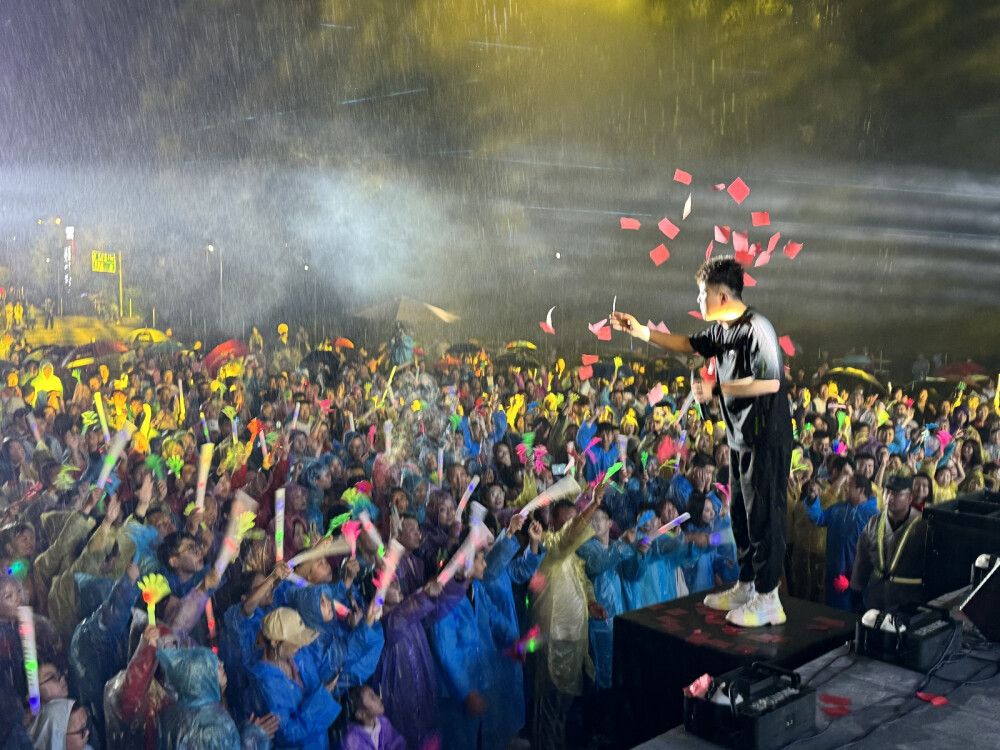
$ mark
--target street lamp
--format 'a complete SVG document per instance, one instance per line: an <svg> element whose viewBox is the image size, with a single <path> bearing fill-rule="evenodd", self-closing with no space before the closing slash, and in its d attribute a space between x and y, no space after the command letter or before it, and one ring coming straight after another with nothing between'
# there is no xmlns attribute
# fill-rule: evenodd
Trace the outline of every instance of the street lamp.
<svg viewBox="0 0 1000 750"><path fill-rule="evenodd" d="M318 279L315 270L312 275L314 296L314 317L313 338L314 346L318 341L318 314L317 291L317 285ZM309 272L310 268L308 264L304 264L304 271Z"/></svg>
<svg viewBox="0 0 1000 750"><path fill-rule="evenodd" d="M218 254L219 262L219 319L220 333L223 328L223 268L221 247L219 250ZM213 253L216 251L216 247L212 244L207 244L207 253Z"/></svg>

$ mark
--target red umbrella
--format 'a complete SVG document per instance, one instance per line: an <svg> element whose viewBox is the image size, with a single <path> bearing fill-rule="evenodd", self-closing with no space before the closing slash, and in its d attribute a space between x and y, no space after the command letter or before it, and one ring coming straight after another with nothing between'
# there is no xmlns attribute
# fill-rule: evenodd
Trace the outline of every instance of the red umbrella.
<svg viewBox="0 0 1000 750"><path fill-rule="evenodd" d="M205 358L203 363L205 367L213 377L217 374L220 368L227 363L232 360L245 358L248 354L248 347L242 342L235 339L231 339L215 347Z"/></svg>
<svg viewBox="0 0 1000 750"><path fill-rule="evenodd" d="M937 369L933 374L936 377L940 377L959 380L972 375L983 375L987 374L986 369L971 360L967 360L963 362L954 363Z"/></svg>

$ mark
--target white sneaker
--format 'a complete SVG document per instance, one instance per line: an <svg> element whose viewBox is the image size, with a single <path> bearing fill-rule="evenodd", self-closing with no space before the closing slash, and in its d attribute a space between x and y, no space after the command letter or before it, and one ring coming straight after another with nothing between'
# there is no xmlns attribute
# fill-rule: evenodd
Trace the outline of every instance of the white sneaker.
<svg viewBox="0 0 1000 750"><path fill-rule="evenodd" d="M738 581L733 587L724 591L707 595L704 600L704 604L708 607L716 610L729 611L735 609L751 601L755 594L754 582L746 582Z"/></svg>
<svg viewBox="0 0 1000 750"><path fill-rule="evenodd" d="M767 625L780 625L786 623L786 616L778 596L777 586L774 590L764 593L756 592L750 601L737 608L731 610L726 616L726 620L731 624L743 627L761 627Z"/></svg>

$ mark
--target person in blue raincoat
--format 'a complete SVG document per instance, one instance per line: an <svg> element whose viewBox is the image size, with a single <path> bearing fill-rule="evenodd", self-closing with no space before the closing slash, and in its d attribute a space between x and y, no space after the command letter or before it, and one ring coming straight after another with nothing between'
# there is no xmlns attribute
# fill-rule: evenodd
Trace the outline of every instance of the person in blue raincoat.
<svg viewBox="0 0 1000 750"><path fill-rule="evenodd" d="M850 483L846 500L837 503L824 510L816 496L803 498L810 519L816 526L827 527L825 584L827 605L848 611L852 610L848 585L851 577L859 539L869 520L879 512L876 498L872 489L871 481L863 475L855 474ZM837 586L838 578L844 582Z"/></svg>
<svg viewBox="0 0 1000 750"><path fill-rule="evenodd" d="M590 649L596 672L595 682L599 691L611 688L612 668L613 618L625 611L625 598L622 577L626 567L634 576L638 569L637 553L633 545L636 535L635 529L630 529L614 542L610 541L611 518L603 505L597 509L591 522L595 532L593 537L580 546L576 554L585 561L585 570L593 585L596 599L608 615L604 620L589 618L589 631Z"/></svg>
<svg viewBox="0 0 1000 750"><path fill-rule="evenodd" d="M667 496L680 513L687 512L689 499L692 492L697 491L710 496L717 511L721 508L721 502L717 497L711 487L715 466L714 460L708 453L698 452L692 458L686 473L675 474L672 478L668 487Z"/></svg>
<svg viewBox="0 0 1000 750"><path fill-rule="evenodd" d="M157 718L157 747L162 750L263 750L271 746L265 731L255 724L247 724L242 738L233 719L222 704L222 692L225 687L225 672L215 654L208 648L162 649L157 654L167 680L177 695L177 700L167 706Z"/></svg>
<svg viewBox="0 0 1000 750"><path fill-rule="evenodd" d="M482 455L486 461L492 456L493 446L501 441L506 433L508 422L506 413L501 409L497 409L492 415L492 430L487 432L481 416L475 412L471 418L467 416L463 417L459 426L463 436L463 445L466 458L478 459Z"/></svg>
<svg viewBox="0 0 1000 750"><path fill-rule="evenodd" d="M332 486L333 480L329 468L334 456L330 451L317 458L309 460L305 465L299 477L299 482L309 490L308 505L303 514L309 526L315 525L322 532L324 528L324 493Z"/></svg>
<svg viewBox="0 0 1000 750"><path fill-rule="evenodd" d="M690 594L708 590L723 584L733 585L738 579L739 571L735 541L732 531L732 523L728 515L719 517L711 497L693 490L689 498L688 509L691 519L685 525L685 532L708 534L710 539L711 547L706 553L684 568L685 581Z"/></svg>
<svg viewBox="0 0 1000 750"><path fill-rule="evenodd" d="M128 629L132 606L140 593L136 584L139 577L139 568L132 562L99 607L76 627L70 645L71 683L81 702L94 722L100 744L104 743L104 721L103 704L105 683L126 666L127 660ZM88 598L85 592L81 592L80 601L82 606L86 605Z"/></svg>
<svg viewBox="0 0 1000 750"><path fill-rule="evenodd" d="M616 429L611 422L601 422L597 424L596 431L591 432L583 428L589 423L585 422L578 431L576 439L578 448L582 451L586 451L586 457L585 476L588 482L593 482L601 473L605 472L619 460L618 450L616 444ZM588 449L588 443L592 436L601 439L598 443Z"/></svg>
<svg viewBox="0 0 1000 750"><path fill-rule="evenodd" d="M477 738L483 729L482 750L503 750L509 738L488 737L485 730L488 726L501 726L499 721L485 719L487 713L508 710L509 697L497 692L496 667L500 655L497 648L506 648L517 640L518 632L496 609L481 582L487 566L485 552L479 551L475 556L470 573L472 580L468 593L448 615L434 625L431 631L431 640L437 663L443 750L467 750L477 747Z"/></svg>
<svg viewBox="0 0 1000 750"><path fill-rule="evenodd" d="M262 621L261 636L265 644L263 651L259 653L250 670L256 682L255 687L269 713L278 717L278 728L273 741L276 750L306 749L329 750L328 731L342 709L331 695L340 676L332 672L327 656L314 644L320 634L306 626L294 608L280 607L267 614Z"/></svg>
<svg viewBox="0 0 1000 750"><path fill-rule="evenodd" d="M529 543L522 553L516 534L523 528L525 518L515 513L506 529L499 534L486 556L486 570L482 579L482 586L511 631L519 633L519 620L513 594L513 584L526 584L537 570L544 555L540 542L543 531L541 524L533 520L528 529ZM524 677L521 663L513 659L501 658L496 661L495 694L504 696L505 709L501 711L487 711L484 729L484 746L509 738L519 732L525 723Z"/></svg>

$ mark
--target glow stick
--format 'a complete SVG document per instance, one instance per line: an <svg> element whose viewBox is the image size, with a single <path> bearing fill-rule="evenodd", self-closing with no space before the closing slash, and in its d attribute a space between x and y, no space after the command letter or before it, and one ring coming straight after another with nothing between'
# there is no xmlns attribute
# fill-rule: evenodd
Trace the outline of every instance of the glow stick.
<svg viewBox="0 0 1000 750"><path fill-rule="evenodd" d="M96 485L97 488L104 490L110 476L117 462L123 454L126 447L136 429L131 423L126 422L124 427L117 433L112 441L104 460Z"/></svg>
<svg viewBox="0 0 1000 750"><path fill-rule="evenodd" d="M336 616L340 619L346 618L350 614L351 610L339 600L333 599L332 603Z"/></svg>
<svg viewBox="0 0 1000 750"><path fill-rule="evenodd" d="M142 598L147 607L148 624L156 626L156 621L155 610L156 604L171 593L170 587L165 577L159 574L153 574L145 576L139 583L138 587L142 593Z"/></svg>
<svg viewBox="0 0 1000 750"><path fill-rule="evenodd" d="M406 550L397 540L391 540L389 544L389 548L383 559L385 566L380 575L374 599L376 606L379 607L383 606L385 599L385 594L395 575L400 561Z"/></svg>
<svg viewBox="0 0 1000 750"><path fill-rule="evenodd" d="M263 459L266 464L268 457L268 451L266 437L264 430L260 430L262 431L258 435Z"/></svg>
<svg viewBox="0 0 1000 750"><path fill-rule="evenodd" d="M176 419L178 426L182 425L186 416L186 410L184 396L183 382L182 380L178 382L179 393L178 397Z"/></svg>
<svg viewBox="0 0 1000 750"><path fill-rule="evenodd" d="M444 447L439 447L437 454L437 466L439 483L438 484L439 489L443 489L444 477L443 470L444 472Z"/></svg>
<svg viewBox="0 0 1000 750"><path fill-rule="evenodd" d="M649 536L643 538L643 544L649 544L654 541L658 537L674 528L678 527L686 521L690 519L690 513L683 513L672 521L659 527L658 529Z"/></svg>
<svg viewBox="0 0 1000 750"><path fill-rule="evenodd" d="M532 511L538 508L545 507L555 501L571 495L579 495L581 491L580 486L571 475L566 475L561 479L543 492L530 502L520 511L519 515L525 519Z"/></svg>
<svg viewBox="0 0 1000 750"><path fill-rule="evenodd" d="M203 430L206 442L210 442L210 436L208 427L206 419L203 410L200 414L200 420Z"/></svg>
<svg viewBox="0 0 1000 750"><path fill-rule="evenodd" d="M275 535L276 561L282 561L284 558L284 533L285 511L285 488L278 488L275 493Z"/></svg>
<svg viewBox="0 0 1000 750"><path fill-rule="evenodd" d="M620 434L617 438L617 442L619 458L623 465L626 461L628 436Z"/></svg>
<svg viewBox="0 0 1000 750"><path fill-rule="evenodd" d="M241 490L236 490L232 504L226 534L220 547L219 554L215 564L215 569L221 576L238 554L243 535L246 531L241 529L241 514L248 512L252 513L256 512L258 504L251 497Z"/></svg>
<svg viewBox="0 0 1000 750"><path fill-rule="evenodd" d="M298 553L287 561L290 568L294 568L303 563L316 559L324 557L340 556L350 551L351 547L349 540L343 538L339 538Z"/></svg>
<svg viewBox="0 0 1000 750"><path fill-rule="evenodd" d="M308 581L307 581L299 575L293 572L292 572L287 576L287 580L291 581L296 587L304 587L308 585Z"/></svg>
<svg viewBox="0 0 1000 750"><path fill-rule="evenodd" d="M384 555L384 543L378 531L374 526L367 511L361 511L357 517L363 529L377 546L379 556Z"/></svg>
<svg viewBox="0 0 1000 750"><path fill-rule="evenodd" d="M289 432L296 430L300 409L301 404L297 401L293 414L292 419L289 426Z"/></svg>
<svg viewBox="0 0 1000 750"><path fill-rule="evenodd" d="M449 582L461 567L471 567L477 551L485 547L490 542L490 534L484 525L480 522L473 522L468 536L437 577L437 581L443 585Z"/></svg>
<svg viewBox="0 0 1000 750"><path fill-rule="evenodd" d="M356 558L356 545L357 539L361 531L361 524L357 521L349 521L343 524L342 531L344 537L348 542L350 546L351 557Z"/></svg>
<svg viewBox="0 0 1000 750"><path fill-rule="evenodd" d="M24 666L28 684L29 704L33 715L38 715L40 710L40 701L37 654L33 609L29 606L19 606L17 610L24 662Z"/></svg>
<svg viewBox="0 0 1000 750"><path fill-rule="evenodd" d="M209 442L202 445L200 452L196 491L196 509L199 513L203 510L208 476L215 445Z"/></svg>
<svg viewBox="0 0 1000 750"><path fill-rule="evenodd" d="M33 412L29 411L27 414L27 419L31 430L36 441L36 447L40 448L44 448L45 446L40 436L38 424Z"/></svg>
<svg viewBox="0 0 1000 750"><path fill-rule="evenodd" d="M480 476L476 474L473 478L462 497L456 511L456 516L460 518L467 504L478 485L480 481Z"/></svg>
<svg viewBox="0 0 1000 750"><path fill-rule="evenodd" d="M217 633L214 611L211 596L206 599L205 612L208 630L210 638L210 642L215 642ZM213 645L212 650L217 653L217 646Z"/></svg>
<svg viewBox="0 0 1000 750"><path fill-rule="evenodd" d="M349 428L351 432L355 432L356 430L355 422L354 417L352 412L348 412L349 424Z"/></svg>
<svg viewBox="0 0 1000 750"><path fill-rule="evenodd" d="M97 391L94 395L95 408L97 412L104 437L105 443L110 443L111 439L103 403L103 397L101 393Z"/></svg>
<svg viewBox="0 0 1000 750"><path fill-rule="evenodd" d="M392 445L392 433L393 425L391 421L387 420L383 423L383 428L385 440L385 454L390 454Z"/></svg>

